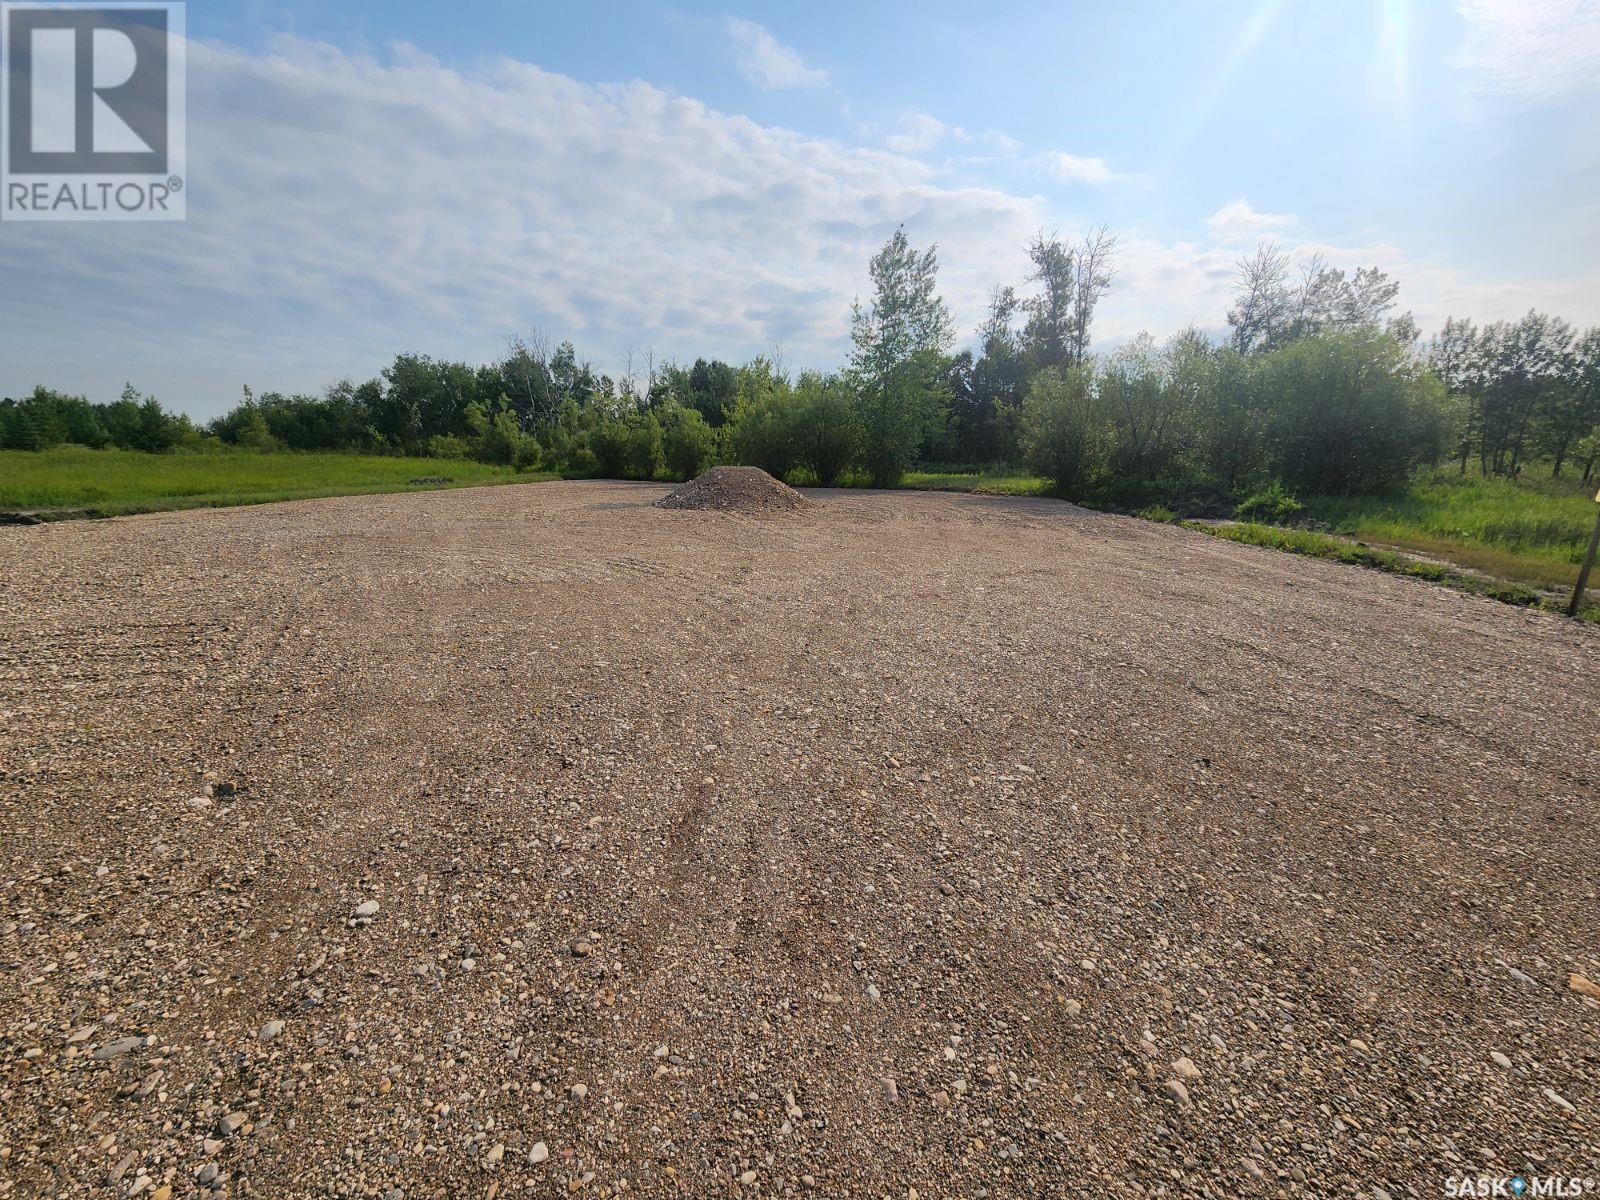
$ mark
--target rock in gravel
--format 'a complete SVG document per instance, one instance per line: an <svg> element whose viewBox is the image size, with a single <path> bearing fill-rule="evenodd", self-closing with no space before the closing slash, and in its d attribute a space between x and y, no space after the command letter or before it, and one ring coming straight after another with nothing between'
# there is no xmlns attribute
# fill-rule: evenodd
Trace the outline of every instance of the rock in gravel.
<svg viewBox="0 0 1600 1200"><path fill-rule="evenodd" d="M1600 999L1600 986L1581 974L1576 972L1569 973L1568 984L1570 990L1595 999Z"/></svg>
<svg viewBox="0 0 1600 1200"><path fill-rule="evenodd" d="M1175 1078L1187 1082L1198 1081L1201 1077L1201 1073L1195 1063L1187 1056L1176 1059L1171 1065L1171 1070Z"/></svg>
<svg viewBox="0 0 1600 1200"><path fill-rule="evenodd" d="M884 1077L881 1081L881 1088L884 1099L890 1103L896 1103L899 1099L898 1087L895 1079L891 1077Z"/></svg>
<svg viewBox="0 0 1600 1200"><path fill-rule="evenodd" d="M241 1112L235 1111L226 1114L219 1119L216 1127L220 1136L224 1138L230 1137L249 1121L247 1115Z"/></svg>
<svg viewBox="0 0 1600 1200"><path fill-rule="evenodd" d="M1491 1060L1499 1066L1508 1070L1513 1068L1513 1063L1510 1058L1500 1051L1497 1050L1490 1053Z"/></svg>
<svg viewBox="0 0 1600 1200"><path fill-rule="evenodd" d="M1188 1089L1182 1081L1175 1079L1169 1079L1164 1086L1167 1097L1181 1108L1190 1107L1191 1101Z"/></svg>
<svg viewBox="0 0 1600 1200"><path fill-rule="evenodd" d="M498 1167L504 1157L505 1149L503 1143L497 1143L485 1152L483 1160L486 1167L493 1168Z"/></svg>
<svg viewBox="0 0 1600 1200"><path fill-rule="evenodd" d="M575 1083L570 1087L569 1092L570 1098L576 1101L582 1101L587 1098L589 1089L586 1084L580 1083Z"/></svg>
<svg viewBox="0 0 1600 1200"><path fill-rule="evenodd" d="M1570 1115L1576 1112L1575 1106L1549 1086L1545 1086L1542 1090L1542 1094L1564 1112Z"/></svg>
<svg viewBox="0 0 1600 1200"><path fill-rule="evenodd" d="M104 1044L96 1049L92 1055L93 1059L99 1061L113 1060L133 1051L143 1045L143 1039L134 1037L123 1037Z"/></svg>
<svg viewBox="0 0 1600 1200"><path fill-rule="evenodd" d="M351 915L359 920L373 917L380 911L380 902L375 899L369 899L362 902L355 907Z"/></svg>
<svg viewBox="0 0 1600 1200"><path fill-rule="evenodd" d="M284 1021L273 1019L264 1024L258 1032L258 1039L263 1040L271 1040L279 1036L284 1031Z"/></svg>
<svg viewBox="0 0 1600 1200"><path fill-rule="evenodd" d="M535 1143L528 1153L528 1162L533 1165L537 1165L546 1161L550 1157L550 1152L546 1143L542 1140Z"/></svg>

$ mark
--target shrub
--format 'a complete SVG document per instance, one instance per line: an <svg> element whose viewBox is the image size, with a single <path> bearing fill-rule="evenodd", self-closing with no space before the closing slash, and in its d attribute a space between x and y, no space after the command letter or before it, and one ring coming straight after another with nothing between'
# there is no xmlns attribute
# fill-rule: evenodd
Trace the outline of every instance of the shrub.
<svg viewBox="0 0 1600 1200"><path fill-rule="evenodd" d="M1063 372L1048 367L1033 377L1022 409L1023 441L1029 467L1050 481L1059 496L1079 496L1104 466L1106 451L1105 431L1097 411L1088 371L1076 367Z"/></svg>
<svg viewBox="0 0 1600 1200"><path fill-rule="evenodd" d="M1287 492L1279 481L1274 481L1270 486L1249 496L1237 506L1236 515L1239 519L1274 524L1289 524L1303 511L1304 506Z"/></svg>
<svg viewBox="0 0 1600 1200"><path fill-rule="evenodd" d="M740 463L759 467L781 481L800 461L795 408L786 396L770 394L762 397L741 412L733 434L734 450Z"/></svg>
<svg viewBox="0 0 1600 1200"><path fill-rule="evenodd" d="M1160 523L1172 523L1177 520L1177 516L1172 510L1160 505L1154 505L1140 509L1136 514L1139 518Z"/></svg>
<svg viewBox="0 0 1600 1200"><path fill-rule="evenodd" d="M663 432L663 447L666 464L671 472L686 479L694 478L714 461L717 442L716 432L696 408L678 407L670 415Z"/></svg>
<svg viewBox="0 0 1600 1200"><path fill-rule="evenodd" d="M1444 450L1446 426L1442 387L1437 378L1410 358L1403 346L1388 334L1366 328L1310 335L1263 356L1257 368L1261 393L1272 398L1273 410L1269 420L1269 444L1279 477L1289 486L1306 494L1374 494L1402 489L1414 467L1436 461Z"/></svg>
<svg viewBox="0 0 1600 1200"><path fill-rule="evenodd" d="M459 437L444 435L436 435L426 440L425 453L427 457L450 459L464 459L468 457L468 447L466 442Z"/></svg>
<svg viewBox="0 0 1600 1200"><path fill-rule="evenodd" d="M851 399L841 381L807 373L800 378L793 402L793 437L798 463L814 474L819 486L831 487L856 458L861 440Z"/></svg>

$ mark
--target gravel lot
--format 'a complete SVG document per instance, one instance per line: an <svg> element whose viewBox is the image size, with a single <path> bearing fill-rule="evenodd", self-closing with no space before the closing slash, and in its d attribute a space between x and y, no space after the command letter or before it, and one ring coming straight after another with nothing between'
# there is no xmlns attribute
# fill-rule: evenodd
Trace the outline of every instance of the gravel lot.
<svg viewBox="0 0 1600 1200"><path fill-rule="evenodd" d="M1441 1196L1450 1176L1600 1173L1600 1005L1568 973L1600 981L1600 631L1374 572L1309 561L1047 501L929 494L814 492L809 510L763 518L651 508L665 486L567 483L339 499L0 531L0 1196L871 1196Z"/></svg>

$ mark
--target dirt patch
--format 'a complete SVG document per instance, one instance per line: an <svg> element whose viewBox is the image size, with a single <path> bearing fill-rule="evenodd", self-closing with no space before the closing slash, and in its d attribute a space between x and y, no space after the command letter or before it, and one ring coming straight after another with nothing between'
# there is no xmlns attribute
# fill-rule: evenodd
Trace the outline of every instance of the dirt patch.
<svg viewBox="0 0 1600 1200"><path fill-rule="evenodd" d="M724 511L745 513L801 510L812 504L800 493L758 467L717 467L682 485L656 503L658 507L671 509Z"/></svg>

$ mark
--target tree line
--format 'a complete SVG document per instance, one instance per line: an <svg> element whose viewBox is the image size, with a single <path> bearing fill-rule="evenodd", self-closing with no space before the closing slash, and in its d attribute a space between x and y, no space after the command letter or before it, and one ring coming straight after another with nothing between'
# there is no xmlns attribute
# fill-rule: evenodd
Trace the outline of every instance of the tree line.
<svg viewBox="0 0 1600 1200"><path fill-rule="evenodd" d="M29 398L0 403L0 437L7 448L36 449L67 442L159 452L220 445L251 450L333 450L473 458L528 469L633 478L689 477L720 461L759 465L780 478L829 485L849 477L893 487L916 462L1031 468L1064 496L1146 504L1205 488L1232 497L1274 486L1308 494L1382 493L1402 488L1416 468L1444 464L1514 477L1534 460L1593 478L1600 451L1600 329L1582 333L1545 313L1479 327L1454 317L1425 344L1410 313L1395 313L1398 285L1375 267L1347 273L1316 257L1298 265L1271 243L1240 262L1225 338L1189 328L1160 343L1144 334L1103 355L1092 344L1096 309L1114 283L1115 238L1102 228L1075 242L1040 234L1028 248L1028 277L994 289L973 349L956 350L952 314L939 294L937 249L918 250L899 229L869 262L870 295L853 306L850 357L837 371L787 373L775 355L734 366L720 360L631 364L619 379L596 371L571 345L516 338L498 361L481 366L403 353L375 379L337 382L320 396L245 393L243 402L202 429L130 389L108 406L38 388Z"/></svg>

